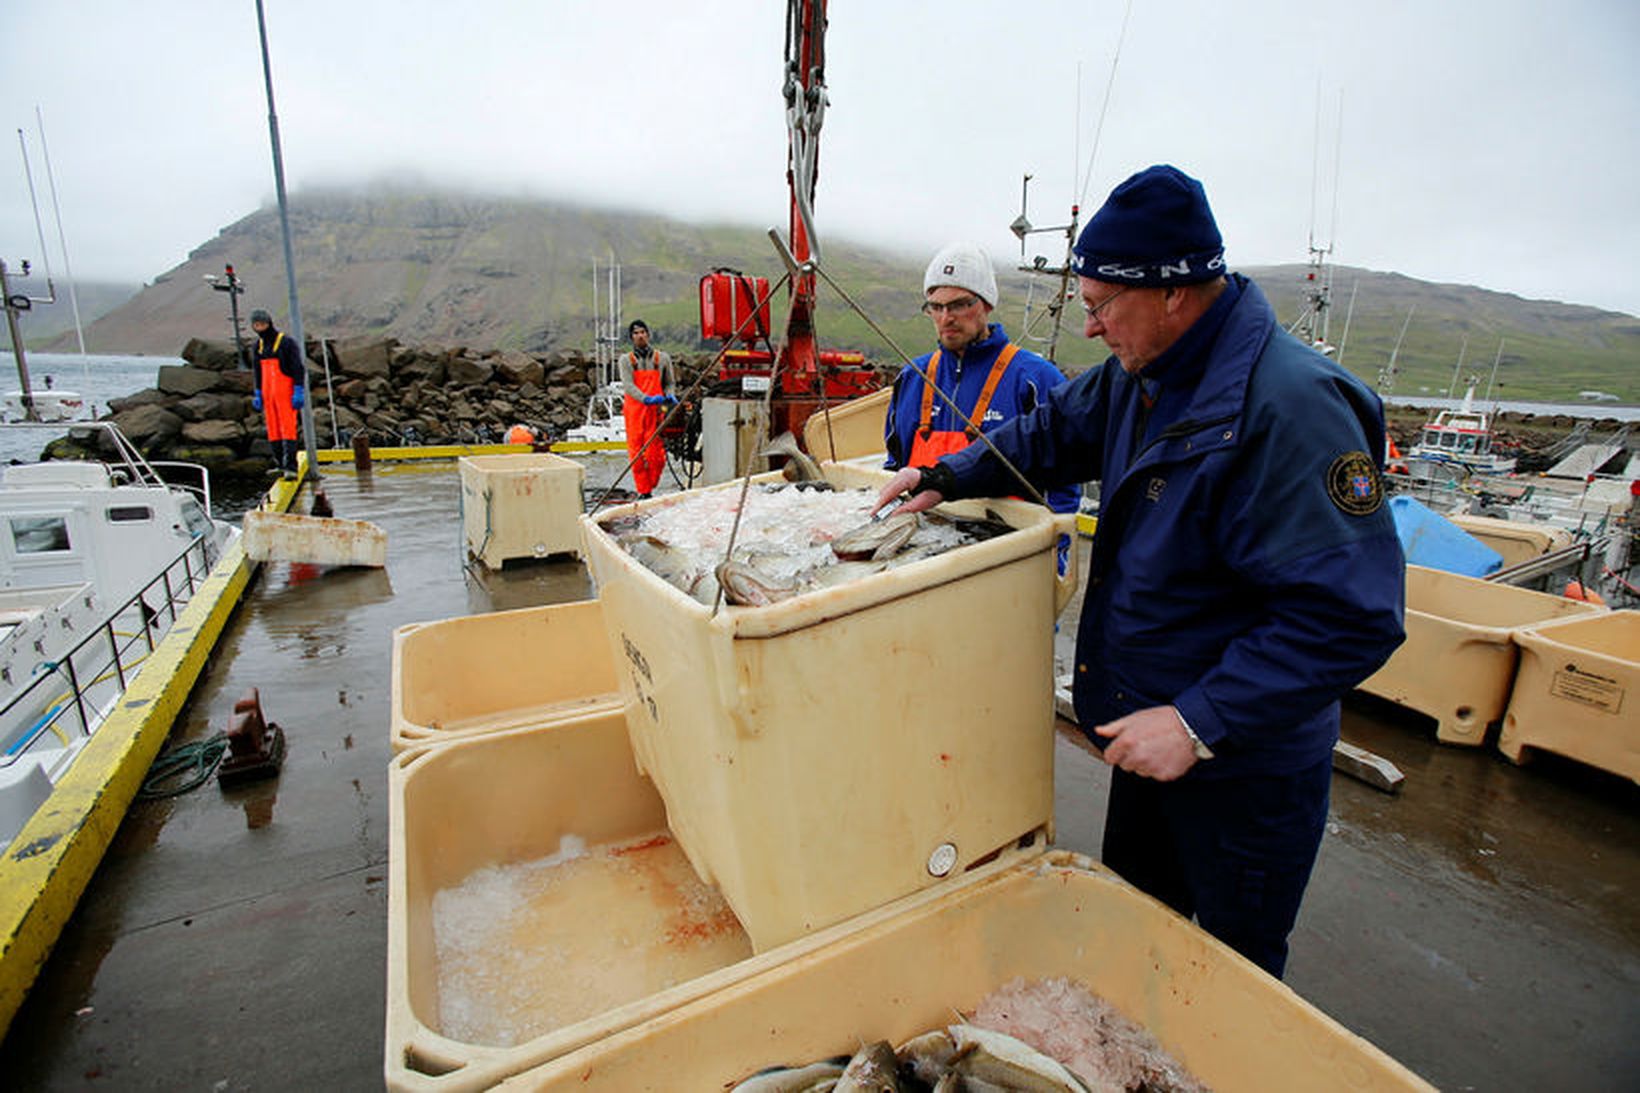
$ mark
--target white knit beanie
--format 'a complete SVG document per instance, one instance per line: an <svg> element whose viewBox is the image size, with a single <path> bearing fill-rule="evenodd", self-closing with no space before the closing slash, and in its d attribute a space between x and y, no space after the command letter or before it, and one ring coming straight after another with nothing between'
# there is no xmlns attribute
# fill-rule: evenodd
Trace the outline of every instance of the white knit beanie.
<svg viewBox="0 0 1640 1093"><path fill-rule="evenodd" d="M925 271L924 286L925 295L934 288L947 286L965 289L980 297L988 305L995 308L997 300L997 285L991 262L981 247L976 243L964 241L948 244L935 255Z"/></svg>

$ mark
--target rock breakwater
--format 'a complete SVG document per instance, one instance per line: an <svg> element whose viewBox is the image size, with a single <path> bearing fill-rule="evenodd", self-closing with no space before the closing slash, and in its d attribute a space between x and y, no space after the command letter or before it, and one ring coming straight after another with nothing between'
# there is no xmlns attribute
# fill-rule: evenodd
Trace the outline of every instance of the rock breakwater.
<svg viewBox="0 0 1640 1093"><path fill-rule="evenodd" d="M499 442L512 423L526 423L548 439L558 439L584 420L597 377L595 361L576 350L542 353L400 344L395 338L362 337L307 343L309 390L318 447L347 446L362 432L377 445ZM272 458L262 414L252 408L253 374L240 366L230 342L194 338L180 352L185 364L160 367L155 386L109 402L109 412L99 420L111 421L149 460L179 460L203 464L219 477L260 477ZM100 430L71 430L45 448L44 458L84 458L110 454L98 451ZM700 362L676 356L680 384L691 381Z"/></svg>

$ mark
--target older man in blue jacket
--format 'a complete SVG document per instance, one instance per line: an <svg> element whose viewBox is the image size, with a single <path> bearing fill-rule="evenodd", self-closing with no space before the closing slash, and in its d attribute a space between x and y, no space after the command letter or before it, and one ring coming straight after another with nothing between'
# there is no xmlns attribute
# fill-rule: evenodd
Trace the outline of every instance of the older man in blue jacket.
<svg viewBox="0 0 1640 1093"><path fill-rule="evenodd" d="M1156 165L1119 184L1082 232L1074 249L1088 337L1103 337L1113 357L1052 393L1044 405L931 466L902 469L883 490L882 503L911 491L903 511L925 509L943 499L1017 492L997 451L1039 487L1100 479L1101 508L1078 635L1073 690L1078 719L1113 771L1103 847L1104 862L1277 976L1324 830L1341 695L1377 669L1403 639L1404 560L1382 492L1382 404L1367 386L1281 329L1258 286L1225 270L1222 240L1200 183L1172 167Z"/></svg>

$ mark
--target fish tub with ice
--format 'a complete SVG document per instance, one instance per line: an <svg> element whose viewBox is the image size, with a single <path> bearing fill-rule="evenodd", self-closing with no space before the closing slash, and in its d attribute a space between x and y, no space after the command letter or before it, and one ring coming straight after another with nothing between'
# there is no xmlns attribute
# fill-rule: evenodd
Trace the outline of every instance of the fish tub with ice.
<svg viewBox="0 0 1640 1093"><path fill-rule="evenodd" d="M895 1044L965 1018L1013 981L1067 981L1084 987L1147 1032L1196 1079L1217 1090L1424 1089L1418 1078L1200 930L1082 856L1042 849L982 865L761 953L723 898L695 876L666 823L666 807L650 781L637 773L622 711L603 710L551 723L422 745L397 756L390 769L390 909L385 1077L392 1090L724 1090L765 1067L845 1055L878 1038Z"/></svg>
<svg viewBox="0 0 1640 1093"><path fill-rule="evenodd" d="M1054 619L1076 580L1056 573L1056 545L1071 523L1036 505L1008 499L942 505L948 517L1012 528L977 542L919 543L917 535L944 535L950 524L920 528L875 570L830 584L832 541L859 527L886 473L830 463L824 472L835 492L792 489L777 475L674 495L613 510L582 523L636 759L665 801L668 826L701 879L721 891L759 953L925 887L1051 831L1052 813ZM736 518L749 569L788 592L765 606L718 605L697 584L712 574ZM640 557L650 547L668 560L670 581Z"/></svg>

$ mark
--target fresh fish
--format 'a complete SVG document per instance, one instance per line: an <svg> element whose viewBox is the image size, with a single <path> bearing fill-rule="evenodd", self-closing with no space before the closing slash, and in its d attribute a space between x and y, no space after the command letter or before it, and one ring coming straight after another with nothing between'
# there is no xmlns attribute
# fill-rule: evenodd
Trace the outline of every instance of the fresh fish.
<svg viewBox="0 0 1640 1093"><path fill-rule="evenodd" d="M743 562L729 561L718 565L715 570L716 577L723 590L725 600L732 604L744 606L767 606L789 598L796 594L795 586L781 583Z"/></svg>
<svg viewBox="0 0 1640 1093"><path fill-rule="evenodd" d="M919 526L916 513L896 513L886 518L866 523L839 536L831 542L833 553L839 558L847 560L859 560L867 558L881 560L891 557L907 544Z"/></svg>
<svg viewBox="0 0 1640 1093"><path fill-rule="evenodd" d="M930 510L925 514L931 522L947 524L963 535L965 540L971 542L979 542L1010 533L1015 529L1003 520L992 510L987 509L985 518L961 517Z"/></svg>
<svg viewBox="0 0 1640 1093"><path fill-rule="evenodd" d="M674 547L663 540L647 535L637 535L626 542L626 550L637 561L663 579L686 592L691 591L701 574L687 552Z"/></svg>
<svg viewBox="0 0 1640 1093"><path fill-rule="evenodd" d="M957 1053L955 1042L950 1032L942 1027L913 1038L900 1046L895 1053L903 1074L907 1072L923 1084L936 1086L946 1078L954 1075L953 1067Z"/></svg>
<svg viewBox="0 0 1640 1093"><path fill-rule="evenodd" d="M776 1067L759 1072L733 1087L730 1093L827 1093L835 1088L845 1069L842 1061L828 1060L801 1067Z"/></svg>
<svg viewBox="0 0 1640 1093"><path fill-rule="evenodd" d="M800 483L825 481L817 461L800 449L794 435L788 431L775 438L758 453L762 456L780 455L788 458L782 472L788 480Z"/></svg>
<svg viewBox="0 0 1640 1093"><path fill-rule="evenodd" d="M834 1093L900 1093L901 1087L898 1078L898 1063L893 1047L886 1041L880 1041L863 1047L852 1058L834 1087Z"/></svg>
<svg viewBox="0 0 1640 1093"><path fill-rule="evenodd" d="M948 1027L958 1057L954 1068L966 1078L1020 1093L1088 1093L1087 1086L1063 1065L1012 1036L966 1024L959 1024Z"/></svg>
<svg viewBox="0 0 1640 1093"><path fill-rule="evenodd" d="M871 560L855 561L838 560L835 564L819 566L804 573L800 577L802 585L805 589L829 588L848 583L866 576L881 572L888 568L888 562Z"/></svg>

